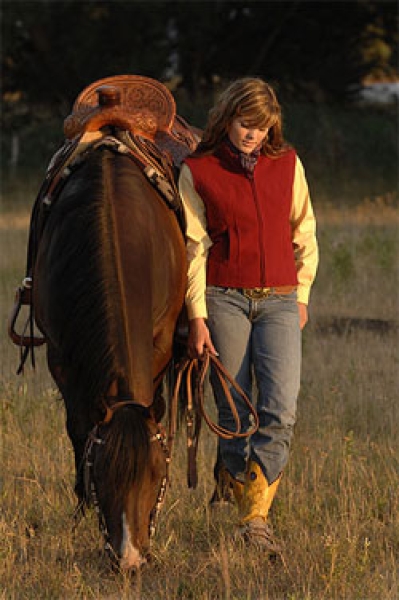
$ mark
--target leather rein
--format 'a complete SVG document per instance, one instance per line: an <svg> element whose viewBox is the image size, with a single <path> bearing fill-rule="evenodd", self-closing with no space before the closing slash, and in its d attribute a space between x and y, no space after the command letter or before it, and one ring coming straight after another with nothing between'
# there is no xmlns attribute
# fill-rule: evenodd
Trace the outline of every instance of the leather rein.
<svg viewBox="0 0 399 600"><path fill-rule="evenodd" d="M178 368L175 386L169 409L169 433L168 437L170 452L177 427L177 417L180 392L184 376L187 378L185 387L187 404L186 411L187 449L188 453L187 474L188 487L195 488L198 481L196 461L202 417L211 431L224 439L230 439L248 437L255 433L259 426L259 419L255 408L244 391L228 372L217 357L205 350L201 358L184 358ZM204 391L206 375L211 367L212 367L222 386L226 400L234 418L235 430L229 430L222 427L212 420L205 406L205 395ZM252 418L252 424L249 430L242 431L241 422L233 396L229 388L228 383L242 399L247 407Z"/></svg>
<svg viewBox="0 0 399 600"><path fill-rule="evenodd" d="M196 488L198 480L196 459L201 428L202 417L212 432L224 439L230 439L246 437L256 432L259 426L259 419L255 409L248 397L239 385L228 372L216 356L205 350L202 357L192 359L186 356L177 368L177 376L169 408L169 416L168 433L166 433L160 423L156 424L157 432L149 437L149 442L159 442L165 455L166 467L166 474L161 483L156 502L151 514L149 529L150 540L155 533L156 523L163 504L170 477L170 468L173 444L177 428L178 407L180 394L184 377L187 403L186 410L187 453L187 480L189 488ZM93 505L98 515L100 532L104 535L106 550L112 552L112 548L109 542L109 536L104 516L99 505L93 470L95 447L106 443L101 436L101 425L108 424L117 410L129 406L144 409L131 398L117 400L111 404L105 403L106 413L104 419L95 425L88 436L82 462L85 498L78 506L75 512L75 517L83 514L85 505ZM212 366L222 386L235 423L235 431L227 430L213 421L205 407L205 377ZM241 431L241 422L228 382L244 401L252 417L252 427L246 431ZM107 400L116 400L107 396Z"/></svg>

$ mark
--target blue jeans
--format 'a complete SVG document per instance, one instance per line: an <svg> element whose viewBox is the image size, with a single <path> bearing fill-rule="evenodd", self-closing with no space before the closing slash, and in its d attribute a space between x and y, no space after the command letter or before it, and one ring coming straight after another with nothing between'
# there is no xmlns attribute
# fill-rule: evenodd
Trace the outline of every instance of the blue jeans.
<svg viewBox="0 0 399 600"><path fill-rule="evenodd" d="M287 464L296 416L297 399L300 385L301 351L301 336L296 292L286 295L274 295L258 300L247 299L238 289L208 286L206 294L208 314L208 324L213 342L222 363L255 405L259 419L259 430L250 437L228 440L220 439L220 450L223 463L232 476L243 482L248 460L253 460L260 465L269 484L274 482ZM219 425L234 431L235 425L218 379L211 372L211 382L218 409ZM232 390L241 420L243 432L250 428L248 409L238 395ZM258 394L254 399L255 388Z"/></svg>

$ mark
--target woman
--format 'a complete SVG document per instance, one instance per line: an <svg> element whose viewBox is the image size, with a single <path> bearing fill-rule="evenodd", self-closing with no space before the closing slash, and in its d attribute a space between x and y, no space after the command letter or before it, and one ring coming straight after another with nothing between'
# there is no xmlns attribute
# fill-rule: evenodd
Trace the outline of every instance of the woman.
<svg viewBox="0 0 399 600"><path fill-rule="evenodd" d="M245 78L233 82L223 93L210 113L202 141L194 154L186 159L181 171L179 185L187 220L188 285L186 303L189 319L189 355L200 358L205 349L219 355L222 363L256 405L260 423L258 431L248 439L220 440L220 454L239 508L241 533L246 541L258 544L272 552L277 548L267 522L268 513L287 461L296 417L296 406L300 383L301 331L308 319L307 307L310 288L315 276L318 259L314 217L303 167L294 150L285 143L282 132L281 108L271 87L261 79ZM217 379L211 376L221 426L234 430L234 423ZM249 430L248 412L239 397L235 397L244 428ZM253 374L256 382L257 398L253 399Z"/></svg>

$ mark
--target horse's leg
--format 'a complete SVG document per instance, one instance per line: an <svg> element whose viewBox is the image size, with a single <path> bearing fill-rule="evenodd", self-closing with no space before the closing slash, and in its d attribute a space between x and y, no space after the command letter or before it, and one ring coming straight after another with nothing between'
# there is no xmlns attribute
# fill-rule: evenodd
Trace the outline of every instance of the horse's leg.
<svg viewBox="0 0 399 600"><path fill-rule="evenodd" d="M83 463L88 434L90 430L90 425L83 426L77 415L72 412L68 407L66 402L67 414L66 429L74 450L75 468L75 492L79 501L83 500L85 498L84 475Z"/></svg>
<svg viewBox="0 0 399 600"><path fill-rule="evenodd" d="M47 348L47 360L48 366L50 373L62 395L64 398L65 390L66 392L67 379L59 351L55 347L48 343Z"/></svg>
<svg viewBox="0 0 399 600"><path fill-rule="evenodd" d="M70 399L70 394L68 391L68 379L66 370L63 365L60 354L56 348L49 344L47 350L47 359L49 370L57 386L61 393L66 408L67 416L66 428L74 450L75 468L75 492L80 502L84 497L84 486L82 465L88 432L90 431L90 423L79 414L79 417L72 405Z"/></svg>

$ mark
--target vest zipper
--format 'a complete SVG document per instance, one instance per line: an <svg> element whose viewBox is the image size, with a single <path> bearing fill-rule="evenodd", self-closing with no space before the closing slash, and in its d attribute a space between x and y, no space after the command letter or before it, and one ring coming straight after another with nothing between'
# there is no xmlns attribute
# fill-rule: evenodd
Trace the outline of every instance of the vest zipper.
<svg viewBox="0 0 399 600"><path fill-rule="evenodd" d="M260 254L260 269L261 281L260 283L263 288L266 284L266 275L265 254L265 250L263 236L264 227L263 226L263 219L259 204L258 196L256 188L253 174L246 174L250 182L255 205L259 223L258 235L258 239Z"/></svg>

